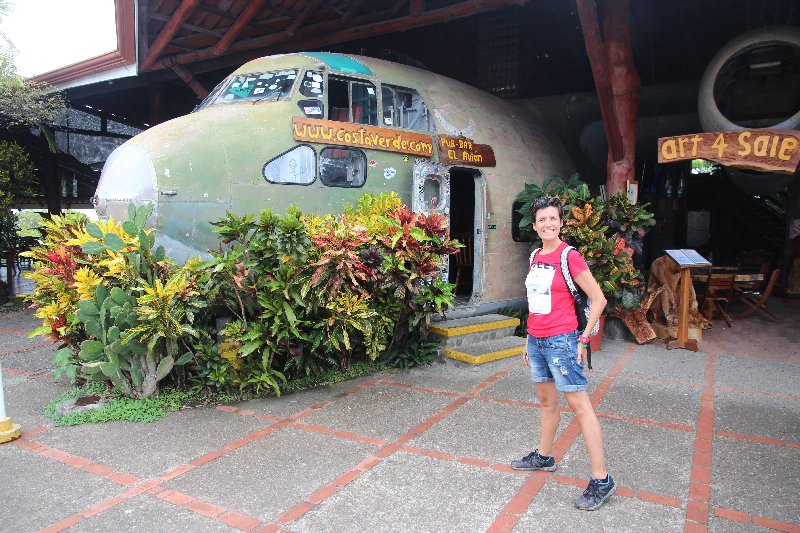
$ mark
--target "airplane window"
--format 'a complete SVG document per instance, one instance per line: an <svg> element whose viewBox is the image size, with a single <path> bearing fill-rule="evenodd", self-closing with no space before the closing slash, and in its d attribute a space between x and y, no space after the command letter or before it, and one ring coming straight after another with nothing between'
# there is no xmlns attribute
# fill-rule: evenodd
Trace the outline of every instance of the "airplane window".
<svg viewBox="0 0 800 533"><path fill-rule="evenodd" d="M377 125L377 97L375 87L370 83L351 82L352 96L352 111L353 113L352 122L360 124L373 125Z"/></svg>
<svg viewBox="0 0 800 533"><path fill-rule="evenodd" d="M272 101L288 97L297 76L297 70L283 70L278 72L256 73L232 76L227 85L215 98L214 104L244 101L260 101L265 100Z"/></svg>
<svg viewBox="0 0 800 533"><path fill-rule="evenodd" d="M432 118L427 107L418 92L413 89L385 85L382 87L383 121L384 125L392 126L414 130L434 132L435 130Z"/></svg>
<svg viewBox="0 0 800 533"><path fill-rule="evenodd" d="M329 119L339 121L360 124L377 125L377 97L375 86L371 83L358 80L351 80L329 77L328 84L328 95Z"/></svg>
<svg viewBox="0 0 800 533"><path fill-rule="evenodd" d="M320 177L324 185L335 187L360 187L364 185L366 177L366 157L363 151L353 149L325 148L320 152Z"/></svg>
<svg viewBox="0 0 800 533"><path fill-rule="evenodd" d="M286 184L297 184L306 185L314 182L316 171L316 155L314 149L307 145L300 145L266 163L263 169L263 174L267 181L271 183Z"/></svg>
<svg viewBox="0 0 800 533"><path fill-rule="evenodd" d="M212 104L222 90L230 81L230 77L224 79L219 83L215 87L193 110L192 112L198 111Z"/></svg>
<svg viewBox="0 0 800 533"><path fill-rule="evenodd" d="M310 97L321 97L324 91L323 72L313 71L306 71L301 83L299 91L303 96Z"/></svg>
<svg viewBox="0 0 800 533"><path fill-rule="evenodd" d="M349 86L348 81L334 78L329 78L328 91L328 105L330 112L329 116L330 120L346 122L350 122L349 113Z"/></svg>

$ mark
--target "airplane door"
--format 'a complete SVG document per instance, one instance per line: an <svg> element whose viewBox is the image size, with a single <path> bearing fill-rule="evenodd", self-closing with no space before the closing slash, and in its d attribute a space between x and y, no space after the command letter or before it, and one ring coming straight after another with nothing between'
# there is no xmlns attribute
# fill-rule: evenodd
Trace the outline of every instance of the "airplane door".
<svg viewBox="0 0 800 533"><path fill-rule="evenodd" d="M414 164L412 188L412 211L428 215L434 212L447 216L450 211L450 177L449 172L443 165L429 161L420 161ZM447 281L449 269L449 256L445 256L441 274Z"/></svg>

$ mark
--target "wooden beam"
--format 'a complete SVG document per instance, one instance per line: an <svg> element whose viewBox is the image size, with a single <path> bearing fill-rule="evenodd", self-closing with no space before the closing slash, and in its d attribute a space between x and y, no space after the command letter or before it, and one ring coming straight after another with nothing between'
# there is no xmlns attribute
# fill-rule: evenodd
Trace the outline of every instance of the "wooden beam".
<svg viewBox="0 0 800 533"><path fill-rule="evenodd" d="M277 16L269 16L252 22L250 26L261 27L268 27L270 28L275 27L276 24L280 24L288 21L293 20L294 17L290 17L274 14Z"/></svg>
<svg viewBox="0 0 800 533"><path fill-rule="evenodd" d="M140 65L140 72L146 71L153 67L158 58L167 46L172 38L177 32L198 4L200 0L183 0L162 29L150 47L144 60Z"/></svg>
<svg viewBox="0 0 800 533"><path fill-rule="evenodd" d="M172 70L190 87L201 100L208 96L209 91L204 88L200 82L196 80L193 76L187 69L180 65L177 64L172 66Z"/></svg>
<svg viewBox="0 0 800 533"><path fill-rule="evenodd" d="M346 24L357 15L365 0L355 0L351 5L344 15L341 19L341 22L343 25Z"/></svg>
<svg viewBox="0 0 800 533"><path fill-rule="evenodd" d="M395 14L400 12L406 4L406 0L397 0L395 3L389 10L390 13Z"/></svg>
<svg viewBox="0 0 800 533"><path fill-rule="evenodd" d="M305 21L308 16L316 7L319 3L319 0L309 0L306 6L303 10L295 19L291 25L285 30L285 34L293 37L296 32Z"/></svg>
<svg viewBox="0 0 800 533"><path fill-rule="evenodd" d="M241 40L232 44L229 49L230 53L266 48L280 44L290 43L294 49L304 49L364 38L379 34L392 33L452 20L508 6L525 4L530 0L466 0L457 4L423 13L419 17L404 16L386 20L374 20L383 13L374 13L353 19L351 28L336 30L341 27L341 21L328 21L304 27L297 33L301 39L294 40L284 33L267 35L251 39ZM168 68L175 64L188 64L213 57L211 48L174 56L170 62L160 60L152 65L153 70Z"/></svg>
<svg viewBox="0 0 800 533"><path fill-rule="evenodd" d="M220 40L212 49L212 54L218 56L224 53L242 30L258 12L261 8L263 4L263 0L251 0L233 24L228 29L224 36Z"/></svg>
<svg viewBox="0 0 800 533"><path fill-rule="evenodd" d="M195 32L210 35L216 37L221 36L224 30L214 30L184 22L181 26L181 28L185 28ZM154 14L150 14L150 18L164 22L169 21L170 17L156 13L152 13ZM172 43L176 40L171 40Z"/></svg>
<svg viewBox="0 0 800 533"><path fill-rule="evenodd" d="M281 0L273 0L268 2L267 6L270 10L283 16L287 18L292 19L296 16L296 12L290 11L281 6Z"/></svg>
<svg viewBox="0 0 800 533"><path fill-rule="evenodd" d="M607 61L603 41L601 37L595 0L576 0L586 48L599 100L600 108L612 160L617 161L621 160L623 156L622 138L617 120L612 89L607 66Z"/></svg>
<svg viewBox="0 0 800 533"><path fill-rule="evenodd" d="M204 2L200 2L197 7L200 9L224 19L229 20L232 22L236 19L230 13L226 11L210 5Z"/></svg>

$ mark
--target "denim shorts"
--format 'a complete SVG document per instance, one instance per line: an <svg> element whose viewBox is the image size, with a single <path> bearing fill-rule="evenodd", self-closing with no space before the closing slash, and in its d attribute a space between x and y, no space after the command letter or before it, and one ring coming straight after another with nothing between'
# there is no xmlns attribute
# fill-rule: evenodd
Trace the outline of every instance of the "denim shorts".
<svg viewBox="0 0 800 533"><path fill-rule="evenodd" d="M577 362L577 331L570 333L542 338L538 338L528 335L527 349L530 365L530 369L533 382L549 382L554 381L558 391L565 392L575 392L587 390L587 379L583 373L584 364Z"/></svg>

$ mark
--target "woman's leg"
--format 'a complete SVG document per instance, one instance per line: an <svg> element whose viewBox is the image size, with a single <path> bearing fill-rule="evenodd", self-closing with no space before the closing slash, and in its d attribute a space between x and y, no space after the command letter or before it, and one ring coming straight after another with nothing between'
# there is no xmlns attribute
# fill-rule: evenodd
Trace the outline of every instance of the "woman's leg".
<svg viewBox="0 0 800 533"><path fill-rule="evenodd" d="M604 479L607 473L605 463L601 427L590 401L586 391L580 391L576 392L564 392L565 396L569 404L580 424L586 446L588 451L592 472L592 477L596 479Z"/></svg>
<svg viewBox="0 0 800 533"><path fill-rule="evenodd" d="M543 406L540 412L540 433L539 454L546 457L552 455L552 450L555 436L560 420L560 414L558 402L558 393L553 381L536 383L537 391L540 402Z"/></svg>

